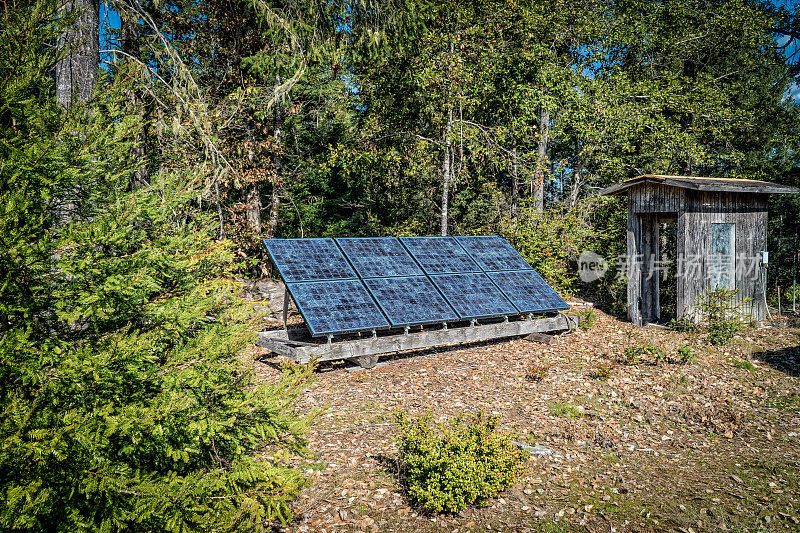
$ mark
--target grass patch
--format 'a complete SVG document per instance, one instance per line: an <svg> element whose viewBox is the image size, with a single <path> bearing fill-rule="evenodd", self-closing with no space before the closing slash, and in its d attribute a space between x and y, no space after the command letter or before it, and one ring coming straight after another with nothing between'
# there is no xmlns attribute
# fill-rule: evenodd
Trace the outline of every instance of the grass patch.
<svg viewBox="0 0 800 533"><path fill-rule="evenodd" d="M748 371L752 373L756 372L755 366L749 361L745 360L735 359L732 364L737 367Z"/></svg>
<svg viewBox="0 0 800 533"><path fill-rule="evenodd" d="M787 395L780 395L773 397L767 399L763 404L767 407L792 411L800 411L800 395L796 394L791 394Z"/></svg>
<svg viewBox="0 0 800 533"><path fill-rule="evenodd" d="M550 414L553 416L562 416L571 419L576 419L582 417L584 413L582 408L571 404L561 402L557 402L550 407Z"/></svg>

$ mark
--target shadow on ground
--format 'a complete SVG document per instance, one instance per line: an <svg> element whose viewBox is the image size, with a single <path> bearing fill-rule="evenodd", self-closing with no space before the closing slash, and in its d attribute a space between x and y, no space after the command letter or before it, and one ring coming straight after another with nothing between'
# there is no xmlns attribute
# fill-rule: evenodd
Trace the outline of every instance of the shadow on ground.
<svg viewBox="0 0 800 533"><path fill-rule="evenodd" d="M765 364L776 370L783 372L793 377L800 377L800 346L794 346L776 350L769 350L758 354L758 359Z"/></svg>

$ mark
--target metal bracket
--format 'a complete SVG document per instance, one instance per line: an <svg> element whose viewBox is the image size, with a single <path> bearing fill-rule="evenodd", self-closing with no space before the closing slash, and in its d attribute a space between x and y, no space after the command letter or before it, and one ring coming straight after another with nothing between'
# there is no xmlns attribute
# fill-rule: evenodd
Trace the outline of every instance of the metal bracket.
<svg viewBox="0 0 800 533"><path fill-rule="evenodd" d="M410 328L410 326L406 325L404 328L404 334L409 334Z"/></svg>
<svg viewBox="0 0 800 533"><path fill-rule="evenodd" d="M334 336L330 334L328 335L327 336L327 344L332 344L333 337Z"/></svg>
<svg viewBox="0 0 800 533"><path fill-rule="evenodd" d="M509 319L507 315L504 315L503 317L503 321L504 323L508 323L509 321Z"/></svg>
<svg viewBox="0 0 800 533"><path fill-rule="evenodd" d="M377 339L377 333L375 329L373 329L372 332L372 337L373 339Z"/></svg>
<svg viewBox="0 0 800 533"><path fill-rule="evenodd" d="M475 318L471 319L470 326L474 327L475 326L477 325L477 319L473 319Z"/></svg>
<svg viewBox="0 0 800 533"><path fill-rule="evenodd" d="M288 339L288 328L287 324L288 312L288 301L289 295L288 288L284 282L284 292L283 313L282 318L284 330L287 334Z"/></svg>
<svg viewBox="0 0 800 533"><path fill-rule="evenodd" d="M447 330L448 328L447 322L443 322L442 325L443 330Z"/></svg>

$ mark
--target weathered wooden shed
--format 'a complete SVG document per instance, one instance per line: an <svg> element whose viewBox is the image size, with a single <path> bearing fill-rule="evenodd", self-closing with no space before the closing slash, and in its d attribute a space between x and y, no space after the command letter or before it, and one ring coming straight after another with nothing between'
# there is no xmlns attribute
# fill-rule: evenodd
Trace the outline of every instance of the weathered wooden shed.
<svg viewBox="0 0 800 533"><path fill-rule="evenodd" d="M797 188L756 180L656 175L647 174L634 178L602 190L601 195L627 195L628 205L626 276L628 280L628 314L631 321L639 325L660 321L664 315L692 318L696 316L695 305L698 298L714 287L737 289L736 298L755 320L764 320L766 312L763 289L766 274L762 252L767 252L767 203L769 194L790 194L799 192ZM676 308L662 314L659 285L669 267L668 262L675 261ZM673 258L662 259L663 239L659 232L668 223L676 224L676 244Z"/></svg>

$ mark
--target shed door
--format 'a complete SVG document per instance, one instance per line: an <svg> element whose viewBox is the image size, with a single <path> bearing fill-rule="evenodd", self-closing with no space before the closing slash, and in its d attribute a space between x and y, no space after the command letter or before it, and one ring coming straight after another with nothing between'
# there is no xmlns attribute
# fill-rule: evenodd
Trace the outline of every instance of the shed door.
<svg viewBox="0 0 800 533"><path fill-rule="evenodd" d="M735 223L711 223L710 261L709 264L710 286L713 288L735 289Z"/></svg>

